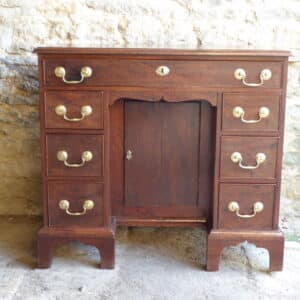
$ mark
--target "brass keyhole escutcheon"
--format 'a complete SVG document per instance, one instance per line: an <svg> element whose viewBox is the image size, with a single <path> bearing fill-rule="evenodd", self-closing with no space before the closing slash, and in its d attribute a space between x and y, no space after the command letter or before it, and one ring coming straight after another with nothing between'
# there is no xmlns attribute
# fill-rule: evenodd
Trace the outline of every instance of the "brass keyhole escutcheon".
<svg viewBox="0 0 300 300"><path fill-rule="evenodd" d="M171 72L170 71L169 67L165 66L159 66L156 70L156 74L162 77L167 75Z"/></svg>
<svg viewBox="0 0 300 300"><path fill-rule="evenodd" d="M131 160L133 158L133 154L131 150L128 150L126 153L126 158L127 160Z"/></svg>

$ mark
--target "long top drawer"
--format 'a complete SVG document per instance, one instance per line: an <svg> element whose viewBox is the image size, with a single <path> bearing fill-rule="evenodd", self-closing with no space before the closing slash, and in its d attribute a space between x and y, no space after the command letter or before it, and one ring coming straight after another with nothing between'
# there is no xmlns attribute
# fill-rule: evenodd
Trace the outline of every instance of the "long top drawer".
<svg viewBox="0 0 300 300"><path fill-rule="evenodd" d="M189 60L159 59L137 59L104 57L100 56L96 57L67 55L63 57L48 56L43 59L43 84L47 86L66 86L71 85L92 87L93 86L136 86L147 87L145 86L158 87L198 86L205 87L247 87L253 85L259 88L282 88L282 62L278 61L273 61L217 60Z"/></svg>

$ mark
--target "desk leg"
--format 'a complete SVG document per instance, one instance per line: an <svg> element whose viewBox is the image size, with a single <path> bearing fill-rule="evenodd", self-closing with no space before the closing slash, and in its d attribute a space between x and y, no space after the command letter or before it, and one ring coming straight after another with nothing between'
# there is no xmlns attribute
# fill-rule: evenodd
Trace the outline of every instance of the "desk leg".
<svg viewBox="0 0 300 300"><path fill-rule="evenodd" d="M101 262L100 264L101 268L106 269L113 269L115 264L115 242L114 238L110 238L112 239L103 239L98 241L97 243L101 258Z"/></svg>
<svg viewBox="0 0 300 300"><path fill-rule="evenodd" d="M248 232L240 232L212 230L208 235L207 250L207 271L217 271L219 268L219 262L221 253L224 248L230 246L234 246L245 241L247 241L254 244L258 247L265 248L269 251L269 257L270 261L269 268L270 271L281 271L283 266L284 246L284 238L282 233L278 231L270 231Z"/></svg>
<svg viewBox="0 0 300 300"><path fill-rule="evenodd" d="M39 231L38 235L38 239L37 264L38 268L48 268L51 266L53 251L56 246L64 244L73 241L79 241L85 244L94 246L98 249L100 253L101 261L100 266L104 269L113 269L115 261L115 241L114 228L94 228L75 230L70 229L70 230L55 228L44 227Z"/></svg>
<svg viewBox="0 0 300 300"><path fill-rule="evenodd" d="M48 268L50 267L52 263L53 247L51 240L51 238L41 230L38 234L37 249L37 267L40 268Z"/></svg>

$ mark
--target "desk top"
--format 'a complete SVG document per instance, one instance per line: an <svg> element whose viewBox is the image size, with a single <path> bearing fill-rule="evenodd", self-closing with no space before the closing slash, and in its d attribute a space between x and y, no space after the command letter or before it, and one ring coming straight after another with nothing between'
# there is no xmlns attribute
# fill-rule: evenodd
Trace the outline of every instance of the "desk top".
<svg viewBox="0 0 300 300"><path fill-rule="evenodd" d="M290 51L280 50L269 50L229 49L169 49L165 48L161 49L155 48L91 48L69 47L39 47L34 50L35 53L42 54L73 54L96 55L114 55L137 56L141 55L146 56L194 56L198 57L205 56L232 56L230 57L239 56L259 56L268 57L272 56L281 57L287 57L291 55Z"/></svg>

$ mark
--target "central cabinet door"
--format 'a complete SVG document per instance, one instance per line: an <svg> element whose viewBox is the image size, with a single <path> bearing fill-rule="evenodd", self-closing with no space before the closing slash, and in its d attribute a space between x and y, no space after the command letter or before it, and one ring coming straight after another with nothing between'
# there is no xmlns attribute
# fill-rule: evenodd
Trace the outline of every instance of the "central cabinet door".
<svg viewBox="0 0 300 300"><path fill-rule="evenodd" d="M196 217L203 214L207 209L209 199L209 172L203 170L209 161L209 156L204 157L211 145L208 137L210 123L206 124L206 127L201 130L201 102L184 102L176 103L135 101L127 99L124 104L124 198L123 207L131 215L147 217ZM200 157L206 158L207 162L200 163ZM202 147L205 152L201 153L201 146L205 142L206 146ZM208 110L208 104L202 110ZM209 118L210 114L205 113L206 118ZM202 172L206 178L200 178Z"/></svg>

